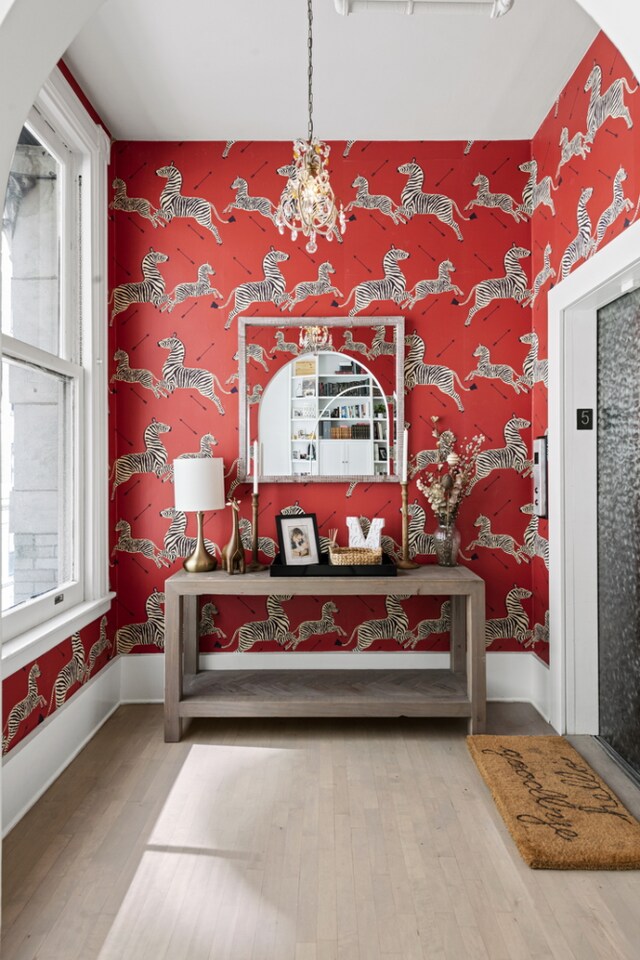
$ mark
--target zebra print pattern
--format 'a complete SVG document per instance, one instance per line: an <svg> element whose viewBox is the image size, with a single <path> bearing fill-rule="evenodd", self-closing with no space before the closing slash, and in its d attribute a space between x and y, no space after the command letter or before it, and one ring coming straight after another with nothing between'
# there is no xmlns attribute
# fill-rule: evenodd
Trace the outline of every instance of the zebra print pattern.
<svg viewBox="0 0 640 960"><path fill-rule="evenodd" d="M152 418L151 422L144 431L145 452L126 454L116 459L113 464L110 477L113 485L111 499L114 498L117 487L137 474L151 473L164 481L171 478L171 468L169 464L167 451L158 435L171 431L171 427Z"/></svg>
<svg viewBox="0 0 640 960"><path fill-rule="evenodd" d="M607 230L624 211L630 212L633 208L633 202L624 196L623 182L627 179L627 171L621 166L614 177L612 202L603 212L598 220L594 245L594 250L598 247L602 241Z"/></svg>
<svg viewBox="0 0 640 960"><path fill-rule="evenodd" d="M162 304L160 309L171 313L175 306L183 302L189 298L196 298L207 295L213 296L217 299L222 299L222 295L216 288L212 287L209 281L209 276L215 275L215 269L208 263L203 263L198 269L197 280L194 282L184 282L177 285L174 289L171 294Z"/></svg>
<svg viewBox="0 0 640 960"><path fill-rule="evenodd" d="M383 257L383 268L384 278L380 279L364 281L354 287L340 307L345 307L354 296L356 305L349 311L349 316L354 316L375 301L391 300L397 304L401 303L406 294L406 279L397 263L410 257L407 251L397 249L392 245L390 249Z"/></svg>
<svg viewBox="0 0 640 960"><path fill-rule="evenodd" d="M578 204L576 217L577 221L578 233L566 248L562 256L560 266L560 274L562 281L566 278L575 264L580 260L588 258L595 251L595 241L592 237L592 223L587 209L587 205L593 193L593 187L587 187L582 190Z"/></svg>
<svg viewBox="0 0 640 960"><path fill-rule="evenodd" d="M520 431L530 428L532 424L526 420L514 417L507 422L504 428L505 447L496 449L482 450L476 460L476 473L467 490L472 489L480 479L485 479L493 470L513 469L525 476L531 475L532 463L527 457L527 445L520 435Z"/></svg>
<svg viewBox="0 0 640 960"><path fill-rule="evenodd" d="M234 297L234 304L225 323L225 329L229 329L234 318L240 313L244 311L253 303L271 302L276 306L280 306L285 295L286 283L285 279L278 267L278 263L289 260L289 255L281 251L275 250L273 245L262 261L264 279L260 281L249 281L239 285L229 295L226 302L221 304L222 308L226 307ZM211 303L212 308L217 308L219 304Z"/></svg>
<svg viewBox="0 0 640 960"><path fill-rule="evenodd" d="M295 650L300 644L305 642L313 636L325 635L333 633L337 633L339 637L346 637L346 633L341 626L335 623L334 617L339 611L334 601L328 601L322 607L320 620L302 621L293 633L289 635L289 639L282 644L284 649ZM297 630L297 637L294 636Z"/></svg>
<svg viewBox="0 0 640 960"><path fill-rule="evenodd" d="M89 677L89 672L85 659L85 651L79 632L71 636L72 658L59 672L54 683L48 710L49 714L54 704L57 711L64 703L68 692L75 683L83 684Z"/></svg>
<svg viewBox="0 0 640 960"><path fill-rule="evenodd" d="M478 312L484 309L495 299L513 299L520 304L529 295L527 275L520 265L520 260L530 256L531 251L522 247L514 246L507 251L504 257L505 276L500 278L490 278L480 282L473 287L465 300L460 302L460 306L465 305L475 293L475 301L465 321L465 326L470 325L473 316Z"/></svg>
<svg viewBox="0 0 640 960"><path fill-rule="evenodd" d="M580 157L585 160L590 151L590 147L586 139L586 135L578 132L569 140L567 127L563 127L561 132L559 144L561 149L561 155L556 173L556 179L558 179L562 166L569 162L574 157Z"/></svg>
<svg viewBox="0 0 640 960"><path fill-rule="evenodd" d="M285 336L283 331L277 330L274 335L275 343L270 352L274 354L277 352L283 352L290 353L296 357L299 353L299 346L294 342L287 342L284 338Z"/></svg>
<svg viewBox="0 0 640 960"><path fill-rule="evenodd" d="M236 177L231 185L232 189L236 190L236 197L224 208L223 213L229 213L235 209L250 212L255 212L275 223L275 207L271 200L265 197L253 197L249 195L247 181L240 177Z"/></svg>
<svg viewBox="0 0 640 960"><path fill-rule="evenodd" d="M453 452L456 441L456 436L449 430L444 430L438 437L436 449L425 449L418 452L409 458L408 467L410 479L414 477L416 473L430 465L440 463L444 463L449 455Z"/></svg>
<svg viewBox="0 0 640 960"><path fill-rule="evenodd" d="M247 385L247 404L252 405L259 404L264 388L261 384L257 384L250 389L249 385Z"/></svg>
<svg viewBox="0 0 640 960"><path fill-rule="evenodd" d="M170 525L164 536L164 547L162 555L172 562L179 558L187 558L195 551L197 541L195 537L189 537L185 534L187 523L187 514L173 507L169 507L160 511L160 516L171 521ZM205 546L210 555L214 557L220 554L220 549L217 544L204 537Z"/></svg>
<svg viewBox="0 0 640 960"><path fill-rule="evenodd" d="M208 602L203 604L198 628L198 633L199 637L214 636L220 639L226 639L226 634L218 627L215 624L214 618L218 615L219 611L213 602Z"/></svg>
<svg viewBox="0 0 640 960"><path fill-rule="evenodd" d="M160 214L169 222L174 218L187 218L194 219L198 224L211 232L218 244L223 244L220 235L211 218L212 211L220 222L225 223L218 213L213 203L202 198L185 196L181 195L182 181L182 174L172 163L156 169L156 175L168 179L160 195Z"/></svg>
<svg viewBox="0 0 640 960"><path fill-rule="evenodd" d="M147 558L153 560L157 568L170 565L170 562L163 551L160 551L158 547L149 539L145 538L132 538L131 533L131 526L125 519L121 519L116 523L115 530L118 535L118 540L114 545L112 551L112 558L117 551L133 554L138 553Z"/></svg>
<svg viewBox="0 0 640 960"><path fill-rule="evenodd" d="M114 361L117 365L116 371L111 377L110 382L119 381L138 384L142 387L151 391L156 398L163 398L168 396L170 391L166 384L153 375L150 370L143 368L131 368L129 364L129 357L127 352L119 349L114 353Z"/></svg>
<svg viewBox="0 0 640 960"><path fill-rule="evenodd" d="M538 355L539 343L537 333L531 332L520 337L520 342L531 345L523 364L522 382L531 388L537 383L541 382L548 387L548 359L538 359Z"/></svg>
<svg viewBox="0 0 640 960"><path fill-rule="evenodd" d="M280 305L280 307L283 311L288 308L290 313L296 304L300 303L309 298L322 296L328 294L332 294L339 297L343 296L342 292L329 281L329 274L335 274L335 270L331 263L327 261L318 266L318 278L314 281L304 281L297 283L292 292L288 293Z"/></svg>
<svg viewBox="0 0 640 960"><path fill-rule="evenodd" d="M371 327L375 334L368 352L369 359L373 360L380 356L396 356L396 346L395 341L387 342L385 338L386 334L386 327L383 325Z"/></svg>
<svg viewBox="0 0 640 960"><path fill-rule="evenodd" d="M529 616L521 605L521 600L531 598L532 592L524 588L514 587L508 593L505 600L507 616L503 618L490 619L486 621L485 632L485 644L487 648L496 640L513 638L523 645L527 641L529 633Z"/></svg>
<svg viewBox="0 0 640 960"><path fill-rule="evenodd" d="M492 193L489 188L489 178L479 173L474 180L473 185L477 187L477 196L466 204L465 209L470 209L476 206L480 206L490 209L499 209L512 216L517 223L527 218L525 214L517 204L513 197L505 193Z"/></svg>
<svg viewBox="0 0 640 960"><path fill-rule="evenodd" d="M245 348L246 350L246 357L247 363L252 360L259 364L268 372L269 368L265 348L259 344L255 343L247 343ZM236 351L233 357L233 361L239 361L239 351ZM233 379L238 379L238 375L236 373Z"/></svg>
<svg viewBox="0 0 640 960"><path fill-rule="evenodd" d="M175 334L158 341L158 346L169 350L170 352L162 367L162 379L172 391L179 389L195 390L205 398L212 401L221 415L226 414L220 399L215 392L214 385L223 393L228 393L221 385L217 376L210 371L203 368L188 368L184 367L185 351L184 343Z"/></svg>
<svg viewBox="0 0 640 960"><path fill-rule="evenodd" d="M534 281L532 290L529 295L522 303L523 308L529 306L533 306L542 288L548 279L556 278L556 272L550 262L552 250L551 244L547 243L544 250L543 259L543 267L536 276Z"/></svg>
<svg viewBox="0 0 640 960"><path fill-rule="evenodd" d="M281 604L291 599L290 594L280 596L269 596L266 600L267 620L247 622L236 629L229 644L222 648L223 649L234 644L238 640L238 652L245 652L253 647L257 643L274 641L282 645L294 638L290 631L290 621Z"/></svg>
<svg viewBox="0 0 640 960"><path fill-rule="evenodd" d="M552 191L556 191L558 187L554 185L550 176L546 176L539 182L537 181L538 165L534 158L518 166L521 171L529 174L529 178L523 190L522 197L522 204L518 207L519 211L531 218L534 212L541 204L546 206L550 209L552 216L555 216L555 206L551 195Z"/></svg>
<svg viewBox="0 0 640 960"><path fill-rule="evenodd" d="M407 634L409 625L408 617L401 605L401 601L408 599L408 595L392 595L385 597L386 618L369 620L355 627L346 644L350 643L356 636L356 645L352 652L360 653L369 648L373 643L391 639L401 642Z"/></svg>
<svg viewBox="0 0 640 960"><path fill-rule="evenodd" d="M524 645L527 648L533 648L538 642L548 644L550 639L549 614L549 610L545 610L544 624L535 623L530 636L527 640Z"/></svg>
<svg viewBox="0 0 640 960"><path fill-rule="evenodd" d="M539 518L534 512L534 504L526 504L520 508L520 512L531 516L523 537L524 544L522 550L529 557L533 559L535 557L542 559L547 570L549 569L549 541L538 533Z"/></svg>
<svg viewBox="0 0 640 960"><path fill-rule="evenodd" d="M133 304L150 303L159 308L166 298L165 289L165 281L156 264L166 262L170 259L166 254L152 250L143 257L141 263L142 281L128 282L115 287L112 291L108 301L109 305L113 303L110 321L111 326L115 317Z"/></svg>
<svg viewBox="0 0 640 960"><path fill-rule="evenodd" d="M366 343L359 341L354 341L353 334L350 330L345 330L343 337L343 344L338 348L338 352L360 353L369 358L369 349Z"/></svg>
<svg viewBox="0 0 640 960"><path fill-rule="evenodd" d="M244 549L248 550L252 550L253 544L253 527L251 521L245 518L239 518L239 530L241 542ZM258 536L258 549L268 557L275 558L278 548L276 543L271 537L262 536Z"/></svg>
<svg viewBox="0 0 640 960"><path fill-rule="evenodd" d="M425 343L417 333L405 335L405 344L409 349L405 357L404 370L405 390L409 391L418 386L432 386L453 399L460 411L465 411L460 397L455 388L456 382L460 389L466 391L470 389L463 384L455 371L443 365L424 364Z"/></svg>
<svg viewBox="0 0 640 960"><path fill-rule="evenodd" d="M445 260L439 264L437 279L426 279L419 281L411 291L407 293L407 298L403 303L403 307L413 308L418 301L423 299L430 295L434 295L448 292L452 292L459 296L463 296L463 291L451 281L450 273L455 272L455 268L453 264L450 260Z"/></svg>
<svg viewBox="0 0 640 960"><path fill-rule="evenodd" d="M467 548L467 553L476 547L480 547L495 550L499 550L510 556L514 557L519 565L524 559L527 563L529 559L527 553L516 542L513 537L507 534L496 534L491 532L491 522L489 518L484 515L479 515L474 522L474 526L480 528L480 532L476 538L470 542Z"/></svg>
<svg viewBox="0 0 640 960"><path fill-rule="evenodd" d="M4 728L2 742L2 753L6 753L20 726L31 714L38 707L46 707L46 699L39 693L37 681L41 674L38 663L34 663L31 667L29 672L26 696L12 707Z"/></svg>
<svg viewBox="0 0 640 960"><path fill-rule="evenodd" d="M208 433L201 436L199 451L197 452L187 452L179 455L178 459L197 459L213 457L213 447L218 445L218 441L214 436Z"/></svg>
<svg viewBox="0 0 640 960"><path fill-rule="evenodd" d="M390 197L383 195L370 195L368 180L362 176L357 176L352 183L352 187L356 188L357 192L355 199L349 202L344 209L346 213L355 207L367 210L374 210L391 218L394 224L403 224L408 221L403 214L402 209L394 204Z"/></svg>
<svg viewBox="0 0 640 960"><path fill-rule="evenodd" d="M147 220L152 224L155 229L158 226L165 226L161 211L155 209L147 199L141 198L132 198L127 196L125 182L119 178L115 178L111 184L115 192L113 199L109 204L109 209L118 210L129 213L134 213Z"/></svg>
<svg viewBox="0 0 640 960"><path fill-rule="evenodd" d="M149 596L145 604L145 610L147 618L145 622L127 624L116 631L115 640L116 648L120 654L128 654L135 646L154 646L160 649L164 650L164 614L163 610L165 599L164 592L158 592L155 588Z"/></svg>
<svg viewBox="0 0 640 960"><path fill-rule="evenodd" d="M624 102L624 92L634 94L638 89L637 85L633 90L624 77L616 79L603 94L601 94L602 72L599 64L594 64L584 87L585 92L590 92L590 100L587 110L587 128L586 141L592 143L598 131L609 118L614 119L623 118L629 130L634 126L629 111Z"/></svg>
<svg viewBox="0 0 640 960"><path fill-rule="evenodd" d="M416 215L430 215L435 217L443 224L450 227L455 233L459 241L464 241L460 228L453 215L454 209L461 220L467 221L454 200L445 195L422 193L424 174L422 168L414 161L398 166L397 171L408 176L408 180L401 193L401 205L398 209L400 213L408 219Z"/></svg>
<svg viewBox="0 0 640 960"><path fill-rule="evenodd" d="M90 648L87 666L87 673L91 675L98 659L104 651L111 647L111 642L107 634L107 616L101 618L99 629L99 637Z"/></svg>
<svg viewBox="0 0 640 960"><path fill-rule="evenodd" d="M415 649L420 641L428 639L431 634L440 634L448 632L450 628L450 615L451 601L447 600L442 603L440 613L440 617L435 619L424 619L417 624L413 631L408 631L404 639L400 644L404 649Z"/></svg>
<svg viewBox="0 0 640 960"><path fill-rule="evenodd" d="M491 364L489 348L481 344L474 351L473 356L479 359L476 369L471 371L465 378L466 381L479 377L498 380L513 388L516 394L527 387L512 367L506 364Z"/></svg>

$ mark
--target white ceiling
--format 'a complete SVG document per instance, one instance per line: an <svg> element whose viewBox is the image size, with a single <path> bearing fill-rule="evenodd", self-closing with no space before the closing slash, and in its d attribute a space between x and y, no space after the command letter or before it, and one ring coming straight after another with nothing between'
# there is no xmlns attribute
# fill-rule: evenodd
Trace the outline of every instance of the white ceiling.
<svg viewBox="0 0 640 960"><path fill-rule="evenodd" d="M381 10L340 16L331 0L314 0L314 127L321 139L440 140L531 138L595 35L597 26L574 0L516 0L512 12L500 19L451 12L409 16ZM298 0L108 0L67 50L66 62L116 138L147 140L280 140L307 135L306 2Z"/></svg>

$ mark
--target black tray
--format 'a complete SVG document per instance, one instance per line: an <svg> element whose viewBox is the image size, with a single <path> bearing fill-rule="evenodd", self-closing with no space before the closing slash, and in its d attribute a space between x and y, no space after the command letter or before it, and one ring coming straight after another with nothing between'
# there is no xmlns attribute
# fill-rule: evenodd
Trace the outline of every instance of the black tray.
<svg viewBox="0 0 640 960"><path fill-rule="evenodd" d="M320 555L320 562L316 564L300 565L291 565L283 564L277 555L269 568L270 576L275 577L333 577L337 576L344 577L385 577L397 575L397 568L389 556L383 553L381 563L369 565L333 565L329 563L329 556L326 552Z"/></svg>

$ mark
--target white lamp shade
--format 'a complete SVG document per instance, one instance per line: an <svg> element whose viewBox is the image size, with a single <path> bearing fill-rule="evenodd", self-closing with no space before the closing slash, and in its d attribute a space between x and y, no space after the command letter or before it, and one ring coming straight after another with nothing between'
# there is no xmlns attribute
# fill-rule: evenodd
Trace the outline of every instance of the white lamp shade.
<svg viewBox="0 0 640 960"><path fill-rule="evenodd" d="M203 458L181 458L173 461L174 476L175 508L184 512L209 511L222 509L226 502L224 486L224 466L222 458L201 457Z"/></svg>

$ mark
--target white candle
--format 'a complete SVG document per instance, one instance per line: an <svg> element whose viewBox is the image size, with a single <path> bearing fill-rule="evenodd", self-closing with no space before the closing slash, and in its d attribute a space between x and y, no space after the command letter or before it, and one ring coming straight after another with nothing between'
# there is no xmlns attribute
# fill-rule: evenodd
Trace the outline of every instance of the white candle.
<svg viewBox="0 0 640 960"><path fill-rule="evenodd" d="M401 470L401 483L407 483L408 471L408 431L405 427L403 437L403 446Z"/></svg>
<svg viewBox="0 0 640 960"><path fill-rule="evenodd" d="M258 443L256 439L253 444L253 459L254 463L253 484L253 493L258 495L258 474L259 470L258 459Z"/></svg>

